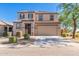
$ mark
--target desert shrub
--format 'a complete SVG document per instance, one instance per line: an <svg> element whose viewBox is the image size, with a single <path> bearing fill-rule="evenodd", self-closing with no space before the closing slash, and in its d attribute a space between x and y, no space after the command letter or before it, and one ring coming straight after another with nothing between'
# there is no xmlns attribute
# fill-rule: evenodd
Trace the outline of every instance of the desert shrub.
<svg viewBox="0 0 79 59"><path fill-rule="evenodd" d="M14 36L10 37L9 38L9 42L12 43L17 43L17 38Z"/></svg>
<svg viewBox="0 0 79 59"><path fill-rule="evenodd" d="M79 37L79 33L76 33L75 36L78 37Z"/></svg>
<svg viewBox="0 0 79 59"><path fill-rule="evenodd" d="M66 37L66 33L64 33L60 36Z"/></svg>
<svg viewBox="0 0 79 59"><path fill-rule="evenodd" d="M30 35L27 33L26 33L23 35L25 40L29 40L30 39Z"/></svg>

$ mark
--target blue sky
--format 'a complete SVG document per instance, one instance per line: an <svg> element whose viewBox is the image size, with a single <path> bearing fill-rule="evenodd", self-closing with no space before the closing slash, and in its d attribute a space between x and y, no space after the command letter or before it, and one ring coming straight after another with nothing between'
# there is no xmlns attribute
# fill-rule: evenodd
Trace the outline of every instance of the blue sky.
<svg viewBox="0 0 79 59"><path fill-rule="evenodd" d="M58 4L54 3L0 3L0 20L3 20L8 22L12 22L16 20L17 18L17 12L21 10L30 10L35 11L33 10L43 11L56 12L58 11Z"/></svg>

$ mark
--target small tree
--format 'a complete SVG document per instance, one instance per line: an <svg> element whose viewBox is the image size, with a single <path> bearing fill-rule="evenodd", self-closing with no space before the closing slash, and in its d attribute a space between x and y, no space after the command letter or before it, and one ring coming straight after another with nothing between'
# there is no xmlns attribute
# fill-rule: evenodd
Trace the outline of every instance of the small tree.
<svg viewBox="0 0 79 59"><path fill-rule="evenodd" d="M68 22L71 21L71 23L70 24L72 24L73 27L73 33L72 33L73 35L72 35L72 38L75 38L76 27L77 27L77 20L79 19L79 4L76 3L63 3L63 4L60 4L60 8L61 8L61 14L60 14L60 18L62 23L64 21L64 23L66 23L66 25L69 24ZM67 20L65 21L65 20ZM67 21L67 22L66 22Z"/></svg>

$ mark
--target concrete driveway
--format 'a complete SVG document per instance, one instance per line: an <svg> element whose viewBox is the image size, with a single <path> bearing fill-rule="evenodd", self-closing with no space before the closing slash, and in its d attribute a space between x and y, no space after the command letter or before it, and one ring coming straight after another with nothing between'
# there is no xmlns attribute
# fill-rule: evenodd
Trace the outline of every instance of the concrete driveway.
<svg viewBox="0 0 79 59"><path fill-rule="evenodd" d="M19 44L15 45L9 44L2 44L2 42L8 41L8 38L0 38L0 55L1 55L5 56L3 55L7 56L75 56L79 55L79 43L77 43L71 40L65 40L58 38L57 38L53 37L55 38L52 38L48 39L50 38L45 39L41 40L43 39L39 40L41 39L36 40L31 44L27 44L23 45Z"/></svg>

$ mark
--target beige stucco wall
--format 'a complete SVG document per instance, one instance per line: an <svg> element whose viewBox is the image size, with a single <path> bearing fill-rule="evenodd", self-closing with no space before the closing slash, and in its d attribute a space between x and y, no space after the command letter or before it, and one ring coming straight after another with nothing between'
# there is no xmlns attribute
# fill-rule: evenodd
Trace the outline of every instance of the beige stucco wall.
<svg viewBox="0 0 79 59"><path fill-rule="evenodd" d="M20 32L20 36L23 36L22 26L20 29L16 29L16 24L18 23L13 23L13 35L16 35L17 32Z"/></svg>
<svg viewBox="0 0 79 59"><path fill-rule="evenodd" d="M38 15L41 13L33 13L33 19L30 20L30 22L28 18L27 20L28 14L28 12L24 12L24 13L26 17L25 19L19 19L17 20L21 20L21 28L20 29L16 29L16 23L14 23L13 32L14 35L16 35L16 32L21 32L22 34L22 36L25 32L25 23L31 23L32 24L31 29L32 36L33 35L60 35L59 30L60 32L59 28L60 30L59 25L59 24L52 25L54 24L52 23L58 22L59 22L58 17L57 16L59 15L51 13L52 14L54 15L54 20L52 21L51 22L49 16L50 18L50 13L44 13L42 13L44 18L43 17L43 21L38 21ZM40 26L41 25L37 26L39 22L39 24L44 23L42 24L46 23L50 23L49 24L51 23L51 25L49 26L50 25L42 26L44 25ZM32 20L32 21L31 22L31 20ZM37 23L37 24L36 25L36 23Z"/></svg>
<svg viewBox="0 0 79 59"><path fill-rule="evenodd" d="M50 15L54 15L54 19L53 22L59 22L58 17L58 15L56 14L47 14L43 13L43 21L50 21ZM39 12L38 14L37 12L35 21L38 21L39 19Z"/></svg>
<svg viewBox="0 0 79 59"><path fill-rule="evenodd" d="M33 18L32 19L28 19L28 14L31 12L21 12L21 14L24 14L25 16L25 18L23 19L19 19L19 16L18 16L20 13L18 13L17 17L18 20L35 20L36 18L36 14L35 13L31 13L33 14Z"/></svg>
<svg viewBox="0 0 79 59"><path fill-rule="evenodd" d="M13 23L13 35L16 35L16 23Z"/></svg>
<svg viewBox="0 0 79 59"><path fill-rule="evenodd" d="M21 28L20 29L16 29L16 24L18 23L14 23L13 31L13 35L16 35L16 32L20 32L22 36L24 35L26 30L25 29L25 24L31 24L31 35L34 35L34 22L30 21L27 21L23 20L20 24Z"/></svg>

